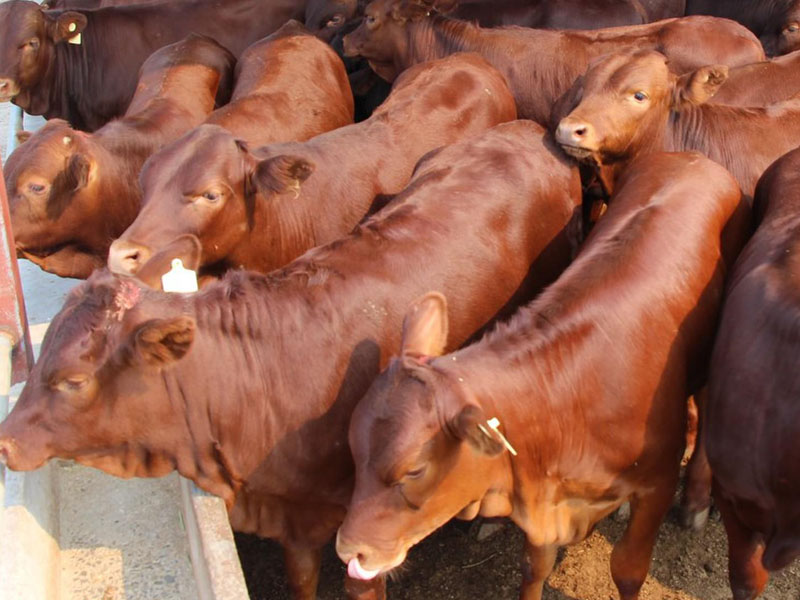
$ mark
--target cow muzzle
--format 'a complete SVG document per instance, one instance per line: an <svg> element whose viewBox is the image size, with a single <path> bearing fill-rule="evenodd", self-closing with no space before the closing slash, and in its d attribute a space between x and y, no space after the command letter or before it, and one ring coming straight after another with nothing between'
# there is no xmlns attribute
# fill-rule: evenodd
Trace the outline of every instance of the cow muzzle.
<svg viewBox="0 0 800 600"><path fill-rule="evenodd" d="M40 468L47 460L49 456L32 456L27 453L21 452L18 443L12 438L0 437L0 463L15 471L30 471Z"/></svg>
<svg viewBox="0 0 800 600"><path fill-rule="evenodd" d="M343 50L344 56L351 58L359 56L363 45L361 41L357 39L358 29L357 29L351 33L346 35L342 38Z"/></svg>
<svg viewBox="0 0 800 600"><path fill-rule="evenodd" d="M336 551L340 558L347 566L347 574L350 578L365 581L369 581L399 566L405 559L406 553L402 551L399 556L385 561L375 556L374 549L362 544L355 544L348 541L342 536L341 530L337 532L336 543Z"/></svg>
<svg viewBox="0 0 800 600"><path fill-rule="evenodd" d="M123 275L135 275L151 257L152 251L145 246L124 240L118 239L111 244L108 257L108 268L113 273Z"/></svg>
<svg viewBox="0 0 800 600"><path fill-rule="evenodd" d="M10 101L20 93L20 89L17 82L10 78L0 78L0 102Z"/></svg>
<svg viewBox="0 0 800 600"><path fill-rule="evenodd" d="M566 153L578 159L585 159L597 152L598 148L596 132L593 126L588 122L581 120L568 117L560 122L556 130L555 139L563 148Z"/></svg>

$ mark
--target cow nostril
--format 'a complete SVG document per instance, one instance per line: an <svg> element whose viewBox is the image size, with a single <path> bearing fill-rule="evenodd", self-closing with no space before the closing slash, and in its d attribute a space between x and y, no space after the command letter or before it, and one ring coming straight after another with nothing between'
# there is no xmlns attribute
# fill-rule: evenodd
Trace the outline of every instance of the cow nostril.
<svg viewBox="0 0 800 600"><path fill-rule="evenodd" d="M577 128L574 131L574 135L577 137L584 137L588 129L584 126L582 126Z"/></svg>

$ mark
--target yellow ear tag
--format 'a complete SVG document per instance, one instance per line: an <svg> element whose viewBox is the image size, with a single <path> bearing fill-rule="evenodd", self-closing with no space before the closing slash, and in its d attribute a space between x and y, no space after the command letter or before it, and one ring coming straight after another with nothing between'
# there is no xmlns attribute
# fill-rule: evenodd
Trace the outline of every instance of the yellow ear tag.
<svg viewBox="0 0 800 600"><path fill-rule="evenodd" d="M81 33L77 33L76 35L68 39L68 43L77 45L81 45ZM69 24L68 29L69 32L73 32L77 30L77 25L73 22Z"/></svg>
<svg viewBox="0 0 800 600"><path fill-rule="evenodd" d="M499 420L496 416L487 421L487 425L500 439L504 446L513 456L517 456L517 452L504 435L500 432L498 428L500 424ZM486 428L479 424L478 426L485 435L492 437L489 433Z"/></svg>
<svg viewBox="0 0 800 600"><path fill-rule="evenodd" d="M198 285L196 272L192 270L184 268L182 260L177 258L172 260L172 266L171 270L162 276L162 285L163 291L173 293L190 293L198 291Z"/></svg>

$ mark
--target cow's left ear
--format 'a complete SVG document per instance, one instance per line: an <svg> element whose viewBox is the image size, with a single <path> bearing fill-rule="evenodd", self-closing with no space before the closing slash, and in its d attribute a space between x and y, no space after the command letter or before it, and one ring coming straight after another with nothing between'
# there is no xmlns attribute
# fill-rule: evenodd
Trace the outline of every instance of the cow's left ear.
<svg viewBox="0 0 800 600"><path fill-rule="evenodd" d="M402 357L416 359L441 355L446 345L449 327L447 313L447 303L445 298L440 292L430 292L414 302L409 308L404 318L401 351Z"/></svg>
<svg viewBox="0 0 800 600"><path fill-rule="evenodd" d="M57 43L66 41L73 38L84 31L87 25L87 17L81 13L73 11L66 11L59 14L54 18L48 16L47 20L48 26L48 32L53 41Z"/></svg>
<svg viewBox="0 0 800 600"><path fill-rule="evenodd" d="M728 78L729 69L727 65L709 65L680 76L677 81L675 98L673 102L674 108L689 104L698 105L703 104L713 97Z"/></svg>
<svg viewBox="0 0 800 600"><path fill-rule="evenodd" d="M71 190L76 191L88 185L91 166L90 159L86 155L81 152L76 152L71 155L67 164L66 173L66 177L67 185Z"/></svg>
<svg viewBox="0 0 800 600"><path fill-rule="evenodd" d="M139 326L131 335L135 355L145 363L152 366L165 366L181 359L189 350L194 338L196 324L194 319L188 316L182 316L169 319L152 319Z"/></svg>
<svg viewBox="0 0 800 600"><path fill-rule="evenodd" d="M474 404L466 404L451 422L451 429L458 438L468 443L476 450L491 457L496 456L503 452L505 447L494 429L489 426L487 417L481 408Z"/></svg>
<svg viewBox="0 0 800 600"><path fill-rule="evenodd" d="M274 193L280 194L291 191L299 193L301 184L314 172L314 164L301 157L289 155L280 155L259 162L256 166L252 178L255 188L263 195Z"/></svg>

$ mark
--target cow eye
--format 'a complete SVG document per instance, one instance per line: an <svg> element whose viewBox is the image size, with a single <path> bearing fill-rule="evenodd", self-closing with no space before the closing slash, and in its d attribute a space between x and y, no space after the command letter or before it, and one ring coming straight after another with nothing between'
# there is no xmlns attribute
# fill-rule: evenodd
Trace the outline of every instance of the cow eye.
<svg viewBox="0 0 800 600"><path fill-rule="evenodd" d="M800 24L796 23L790 23L785 29L786 32L794 33L800 30Z"/></svg>
<svg viewBox="0 0 800 600"><path fill-rule="evenodd" d="M31 38L30 40L26 41L24 45L31 48L32 50L36 50L39 48L40 42L38 38Z"/></svg>
<svg viewBox="0 0 800 600"><path fill-rule="evenodd" d="M327 27L335 27L341 25L345 20L343 15L337 14L327 21L325 25Z"/></svg>
<svg viewBox="0 0 800 600"><path fill-rule="evenodd" d="M43 193L45 189L45 185L37 183L29 183L28 186L28 190L37 195Z"/></svg>
<svg viewBox="0 0 800 600"><path fill-rule="evenodd" d="M365 18L366 25L369 27L373 27L377 24L377 20L375 16L369 15Z"/></svg>
<svg viewBox="0 0 800 600"><path fill-rule="evenodd" d="M217 203L221 198L221 193L214 190L207 190L201 195L205 200L210 203Z"/></svg>
<svg viewBox="0 0 800 600"><path fill-rule="evenodd" d="M633 94L634 99L638 102L643 102L648 99L648 95L644 92L642 91L638 91Z"/></svg>
<svg viewBox="0 0 800 600"><path fill-rule="evenodd" d="M421 478L425 473L427 469L426 464L420 467L409 471L405 474L404 479L409 479L413 480Z"/></svg>
<svg viewBox="0 0 800 600"><path fill-rule="evenodd" d="M62 391L69 392L78 392L84 389L88 384L90 380L88 375L82 374L75 374L61 379L56 383L56 387Z"/></svg>

